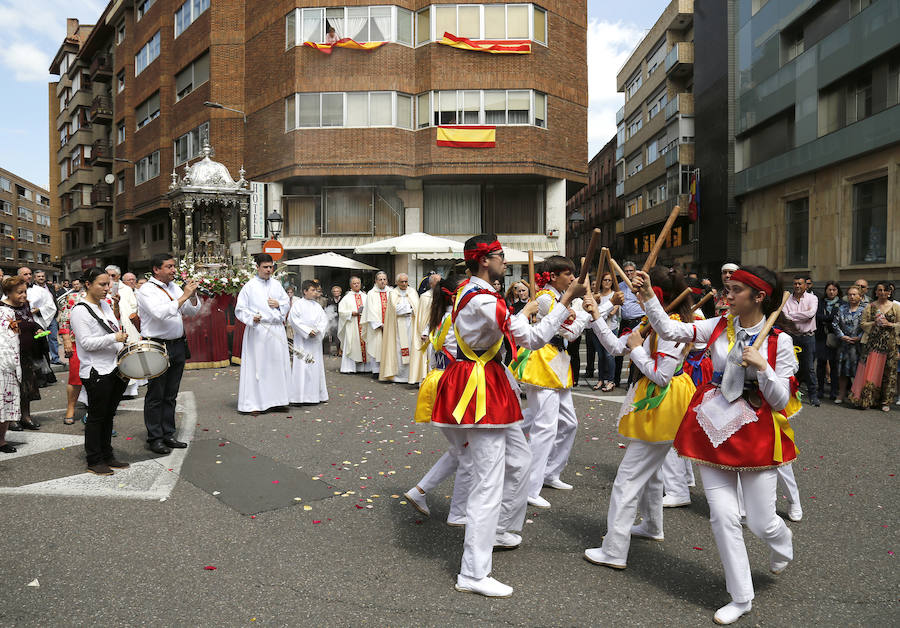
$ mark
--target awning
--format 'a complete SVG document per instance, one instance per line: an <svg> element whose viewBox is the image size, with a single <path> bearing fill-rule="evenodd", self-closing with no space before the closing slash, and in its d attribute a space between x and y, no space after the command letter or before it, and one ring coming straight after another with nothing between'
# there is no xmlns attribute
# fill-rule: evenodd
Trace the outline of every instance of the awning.
<svg viewBox="0 0 900 628"><path fill-rule="evenodd" d="M286 251L299 250L352 250L359 246L384 239L382 237L365 235L364 236L342 235L336 235L334 236L282 236L280 240Z"/></svg>
<svg viewBox="0 0 900 628"><path fill-rule="evenodd" d="M299 258L288 260L284 263L289 266L304 266L325 267L373 271L378 269L374 267L354 259L349 258L330 251L325 253Z"/></svg>

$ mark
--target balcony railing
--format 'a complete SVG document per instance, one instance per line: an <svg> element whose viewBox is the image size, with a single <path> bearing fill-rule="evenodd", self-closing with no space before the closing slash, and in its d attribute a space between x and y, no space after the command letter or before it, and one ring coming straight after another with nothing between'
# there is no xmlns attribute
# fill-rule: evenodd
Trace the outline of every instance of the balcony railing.
<svg viewBox="0 0 900 628"><path fill-rule="evenodd" d="M667 103L665 113L665 119L668 120L677 114L688 115L694 115L694 103L693 94L689 93L682 93L676 95L674 99Z"/></svg>
<svg viewBox="0 0 900 628"><path fill-rule="evenodd" d="M622 182L618 182L616 185L615 191L617 199L618 198L624 196L624 181Z"/></svg>
<svg viewBox="0 0 900 628"><path fill-rule="evenodd" d="M665 65L665 69L667 74L674 71L679 71L693 65L694 61L694 50L692 42L677 42L666 56Z"/></svg>
<svg viewBox="0 0 900 628"><path fill-rule="evenodd" d="M99 55L92 60L89 72L91 79L95 81L104 82L111 80L112 74L112 59L104 55Z"/></svg>
<svg viewBox="0 0 900 628"><path fill-rule="evenodd" d="M92 164L96 164L99 162L104 162L111 163L113 158L112 148L108 141L98 139L92 144L91 156L88 161Z"/></svg>
<svg viewBox="0 0 900 628"><path fill-rule="evenodd" d="M623 121L624 119L624 114L625 110L623 105L617 112L616 115L616 123L617 125Z"/></svg>
<svg viewBox="0 0 900 628"><path fill-rule="evenodd" d="M111 122L113 115L113 110L112 99L106 96L98 96L93 99L90 111L91 119L98 122L105 123Z"/></svg>
<svg viewBox="0 0 900 628"><path fill-rule="evenodd" d="M618 161L624 158L624 146L622 145L617 145L615 155L615 161L619 162Z"/></svg>
<svg viewBox="0 0 900 628"><path fill-rule="evenodd" d="M105 184L97 184L93 186L91 193L91 202L93 206L111 205L113 201L113 197L112 186Z"/></svg>

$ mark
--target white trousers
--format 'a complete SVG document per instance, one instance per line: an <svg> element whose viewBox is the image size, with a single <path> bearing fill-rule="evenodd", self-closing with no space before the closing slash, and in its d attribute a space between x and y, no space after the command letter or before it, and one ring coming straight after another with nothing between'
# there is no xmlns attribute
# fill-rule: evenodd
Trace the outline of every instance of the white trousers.
<svg viewBox="0 0 900 628"><path fill-rule="evenodd" d="M650 443L634 440L630 442L618 469L611 492L607 520L607 531L602 544L603 552L612 559L626 561L631 539L631 529L634 524L636 515L639 509L646 529L652 536L663 536L663 484L660 470L670 447L671 443Z"/></svg>
<svg viewBox="0 0 900 628"><path fill-rule="evenodd" d="M745 603L755 598L749 561L743 537L738 499L741 494L746 514L748 528L758 537L766 542L779 559L792 560L793 554L791 533L785 523L775 512L777 474L775 469L756 471L731 471L700 465L700 472L710 512L710 523L725 573L727 590L735 602Z"/></svg>
<svg viewBox="0 0 900 628"><path fill-rule="evenodd" d="M465 451L465 447L460 451L452 444L448 449L418 483L417 486L427 493L439 485L452 474L456 474L453 490L448 520L455 521L464 519L469 487L470 469L460 461Z"/></svg>
<svg viewBox="0 0 900 628"><path fill-rule="evenodd" d="M787 495L787 499L790 504L795 504L800 502L799 488L793 470L793 464L777 466L778 476L778 486L781 490L785 491Z"/></svg>
<svg viewBox="0 0 900 628"><path fill-rule="evenodd" d="M577 431L577 422L570 389L549 389L532 386L526 386L529 416L531 420L529 435L532 459L527 488L528 496L535 497L539 495L545 479L557 479L567 463Z"/></svg>
<svg viewBox="0 0 900 628"><path fill-rule="evenodd" d="M689 460L679 457L673 448L670 448L667 454L661 471L664 485L664 493L678 499L690 499L690 494L689 485L694 482L694 477L692 464Z"/></svg>
<svg viewBox="0 0 900 628"><path fill-rule="evenodd" d="M514 424L504 428L442 428L443 433L454 448L462 449L467 441L469 443L459 461L470 474L468 497L466 505L466 529L460 574L475 579L481 579L491 574L493 545L497 533L509 530L520 530L524 522L527 495L523 484L530 462L530 452L520 425Z"/></svg>

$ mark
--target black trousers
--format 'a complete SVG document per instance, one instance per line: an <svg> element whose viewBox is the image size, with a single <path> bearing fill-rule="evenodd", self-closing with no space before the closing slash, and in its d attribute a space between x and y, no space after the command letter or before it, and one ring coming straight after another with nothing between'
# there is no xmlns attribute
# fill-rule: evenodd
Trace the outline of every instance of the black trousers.
<svg viewBox="0 0 900 628"><path fill-rule="evenodd" d="M85 428L85 450L88 466L114 459L111 443L113 427L113 419L118 405L127 386L127 382L119 377L117 369L106 375L99 375L96 370L92 368L88 379L81 378L88 398L88 407L87 422Z"/></svg>
<svg viewBox="0 0 900 628"><path fill-rule="evenodd" d="M148 444L164 439L174 439L176 431L175 419L176 401L186 361L189 356L186 338L181 338L174 340L167 340L155 339L159 342L164 342L168 351L169 367L165 373L155 378L149 380L145 396L144 415Z"/></svg>
<svg viewBox="0 0 900 628"><path fill-rule="evenodd" d="M623 356L621 355L615 357L615 368L613 380L616 387L619 387L621 382L621 373L623 365ZM620 328L620 336L624 331L626 329L633 330L640 323L640 319L623 319ZM633 369L630 369L628 383L632 381Z"/></svg>
<svg viewBox="0 0 900 628"><path fill-rule="evenodd" d="M580 367L580 349L582 338L582 336L580 336L573 341L569 341L566 350L570 357L573 379L573 385L577 386L579 381Z"/></svg>

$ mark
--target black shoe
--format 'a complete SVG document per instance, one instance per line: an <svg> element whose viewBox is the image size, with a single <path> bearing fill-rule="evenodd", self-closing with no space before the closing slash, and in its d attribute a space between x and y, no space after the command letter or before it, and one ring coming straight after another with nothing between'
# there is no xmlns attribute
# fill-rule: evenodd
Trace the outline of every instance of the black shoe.
<svg viewBox="0 0 900 628"><path fill-rule="evenodd" d="M8 443L3 444L5 445L0 446L0 452L5 453L9 453L9 454L18 452L17 451L17 449L10 444Z"/></svg>
<svg viewBox="0 0 900 628"><path fill-rule="evenodd" d="M12 422L8 428L9 431L19 432L23 431L23 429L19 422Z"/></svg>
<svg viewBox="0 0 900 628"><path fill-rule="evenodd" d="M180 449L187 448L187 443L177 440L173 438L165 438L161 441L166 447L174 449Z"/></svg>
<svg viewBox="0 0 900 628"><path fill-rule="evenodd" d="M105 462L106 465L114 469L126 469L130 467L129 463L118 460L114 458Z"/></svg>
<svg viewBox="0 0 900 628"><path fill-rule="evenodd" d="M20 420L19 423L22 428L33 431L38 431L42 425L38 422L33 420L27 421Z"/></svg>
<svg viewBox="0 0 900 628"><path fill-rule="evenodd" d="M98 475L105 475L103 476L113 475L113 471L108 464L102 462L91 465L88 465L87 470L89 472Z"/></svg>
<svg viewBox="0 0 900 628"><path fill-rule="evenodd" d="M162 440L159 440L148 443L148 449L154 453L162 455L170 454L172 450L164 444Z"/></svg>
<svg viewBox="0 0 900 628"><path fill-rule="evenodd" d="M812 397L810 400L811 405L815 407L820 407L820 400L816 397Z"/></svg>

